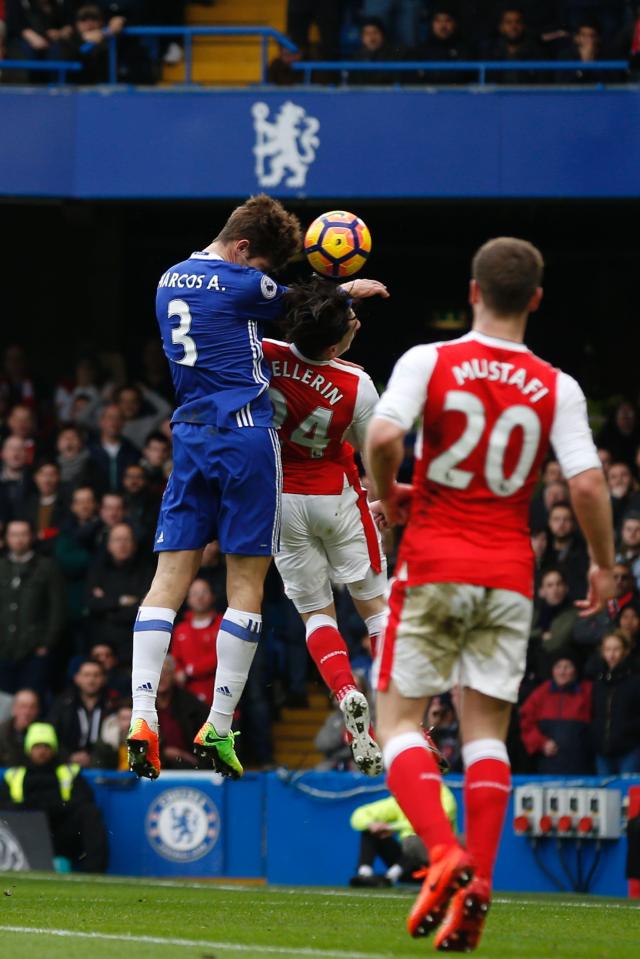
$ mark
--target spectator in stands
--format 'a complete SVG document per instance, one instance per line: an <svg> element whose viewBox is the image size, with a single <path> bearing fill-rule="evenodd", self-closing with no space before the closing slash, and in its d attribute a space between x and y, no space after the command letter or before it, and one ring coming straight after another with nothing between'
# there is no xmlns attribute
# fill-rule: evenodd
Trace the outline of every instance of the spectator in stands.
<svg viewBox="0 0 640 959"><path fill-rule="evenodd" d="M115 392L114 398L123 419L122 435L133 444L140 453L143 449L148 435L157 429L162 422L171 412L171 405L161 396L148 389L142 389L136 385L123 386Z"/></svg>
<svg viewBox="0 0 640 959"><path fill-rule="evenodd" d="M393 45L405 48L413 48L418 44L419 38L420 19L425 6L422 0L364 0L362 8L362 14L365 19L375 18L382 22L385 32L392 40Z"/></svg>
<svg viewBox="0 0 640 959"><path fill-rule="evenodd" d="M116 651L113 646L107 643L102 642L92 644L89 653L89 658L93 661L100 663L104 670L106 689L110 701L125 699L130 696L131 690L130 673L120 666Z"/></svg>
<svg viewBox="0 0 640 959"><path fill-rule="evenodd" d="M98 405L100 398L100 390L98 385L100 376L98 363L91 357L86 356L79 359L75 367L75 376L72 381L64 380L59 382L55 389L54 398L58 421L62 423L69 423L74 421L74 403L77 398L81 398L91 406Z"/></svg>
<svg viewBox="0 0 640 959"><path fill-rule="evenodd" d="M416 60L461 62L470 59L471 53L470 46L461 38L459 23L454 8L445 3L437 3L431 7L430 31L427 40L413 51L411 57ZM460 72L427 71L419 72L418 80L434 84L452 84L469 82L475 78L475 74L470 76Z"/></svg>
<svg viewBox="0 0 640 959"><path fill-rule="evenodd" d="M530 506L530 526L533 533L547 529L549 512L554 505L561 502L568 502L569 496L567 484L560 478L554 478L555 471L554 466L556 461L550 461L548 470L545 466L542 476L542 485L532 498Z"/></svg>
<svg viewBox="0 0 640 959"><path fill-rule="evenodd" d="M636 589L640 589L640 512L633 511L626 514L622 522L619 545L616 558L629 565L636 584Z"/></svg>
<svg viewBox="0 0 640 959"><path fill-rule="evenodd" d="M17 518L26 520L34 532L39 545L40 552L45 555L51 555L55 539L67 521L69 513L60 488L60 471L56 462L44 461L36 469L34 475L35 490L25 500Z"/></svg>
<svg viewBox="0 0 640 959"><path fill-rule="evenodd" d="M616 591L616 596L607 602L608 612L612 620L619 615L622 610L629 604L638 600L638 594L635 587L635 581L630 566L625 562L617 561L614 565L612 573Z"/></svg>
<svg viewBox="0 0 640 959"><path fill-rule="evenodd" d="M568 49L559 51L558 58L569 60L576 59L585 64L590 64L603 59L608 59L604 51L601 29L597 23L592 21L583 21L578 25ZM595 83L610 82L624 82L625 74L579 68L573 73L560 73L558 77L559 82Z"/></svg>
<svg viewBox="0 0 640 959"><path fill-rule="evenodd" d="M118 38L118 79L122 82L144 84L153 83L155 78L147 52L137 37L122 36L123 31L127 25L141 25L147 22L148 8L146 0L100 0L100 6L106 13L108 34ZM152 0L151 9L155 6L156 0Z"/></svg>
<svg viewBox="0 0 640 959"><path fill-rule="evenodd" d="M109 403L102 411L99 422L100 432L98 441L90 447L91 457L99 472L101 487L102 491L117 492L121 490L124 471L128 465L139 463L140 451L123 435L124 418L118 405Z"/></svg>
<svg viewBox="0 0 640 959"><path fill-rule="evenodd" d="M619 532L625 515L632 511L640 511L640 496L637 491L630 467L624 462L615 462L610 466L607 478L611 499L615 531Z"/></svg>
<svg viewBox="0 0 640 959"><path fill-rule="evenodd" d="M564 572L558 568L550 568L543 573L534 615L530 637L529 659L539 677L548 676L550 663L561 651L567 652L571 644L573 631L578 617L577 611L569 597L569 588Z"/></svg>
<svg viewBox="0 0 640 959"><path fill-rule="evenodd" d="M633 12L634 20L628 31L623 31L618 40L623 56L628 55L630 71L635 79L640 69L640 4L635 3Z"/></svg>
<svg viewBox="0 0 640 959"><path fill-rule="evenodd" d="M451 692L432 697L427 712L424 724L448 765L450 771L458 772L462 770L462 762L461 753L462 747L459 724Z"/></svg>
<svg viewBox="0 0 640 959"><path fill-rule="evenodd" d="M20 345L12 344L5 349L2 362L2 369L0 373L0 404L10 408L16 405L35 406L35 388L34 383L28 371L28 365L25 351ZM0 20L4 19L0 15Z"/></svg>
<svg viewBox="0 0 640 959"><path fill-rule="evenodd" d="M178 769L193 769L197 762L192 749L194 737L208 715L208 706L177 684L175 676L175 662L172 656L168 655L165 660L159 680L156 705L157 709L160 734L161 758L163 768Z"/></svg>
<svg viewBox="0 0 640 959"><path fill-rule="evenodd" d="M350 880L351 887L388 887L402 879L411 881L415 872L428 864L428 855L423 843L415 834L413 828L403 813L394 797L390 796L356 808L350 819L351 828L361 833L358 871ZM442 806L453 830L457 833L457 804L452 792L446 785L441 784ZM386 868L384 875L376 875L373 870L377 858L381 859Z"/></svg>
<svg viewBox="0 0 640 959"><path fill-rule="evenodd" d="M62 751L69 761L86 768L92 765L92 751L100 737L102 724L109 711L110 704L106 686L106 676L102 666L98 661L84 660L78 666L73 677L73 686L54 701L47 720L55 727Z"/></svg>
<svg viewBox="0 0 640 959"><path fill-rule="evenodd" d="M94 4L80 6L75 15L72 35L64 42L62 53L66 59L82 62L82 70L71 75L72 82L84 85L89 85L108 82L109 74L109 55L107 34L105 32L105 19L100 7Z"/></svg>
<svg viewBox="0 0 640 959"><path fill-rule="evenodd" d="M131 722L132 709L130 701L123 701L117 707L116 711L106 717L102 726L101 737L95 745L92 754L92 768L104 768L127 772L129 768L128 751L126 743Z"/></svg>
<svg viewBox="0 0 640 959"><path fill-rule="evenodd" d="M593 686L593 728L596 751L596 771L598 775L606 776L640 772L640 675L633 673L629 659L630 646L625 636L613 632L603 638L601 650L604 665Z"/></svg>
<svg viewBox="0 0 640 959"><path fill-rule="evenodd" d="M302 59L302 53L300 50L294 51L290 50L283 45L279 45L279 52L277 56L273 58L268 67L267 80L268 83L281 86L296 85L302 81L302 75L292 68L292 64L298 62Z"/></svg>
<svg viewBox="0 0 640 959"><path fill-rule="evenodd" d="M608 422L598 435L597 440L597 445L610 451L615 463L623 463L630 467L634 465L635 452L640 442L640 429L638 425L635 406L630 402L625 400L619 403L609 418Z"/></svg>
<svg viewBox="0 0 640 959"><path fill-rule="evenodd" d="M24 754L24 741L28 727L37 720L40 710L40 701L36 692L30 689L21 689L16 692L12 702L11 717L0 725L0 767L7 767L19 765L23 762Z"/></svg>
<svg viewBox="0 0 640 959"><path fill-rule="evenodd" d="M19 515L32 488L31 472L27 464L27 457L26 446L23 440L13 435L4 440L2 447L0 474L0 522L5 523Z"/></svg>
<svg viewBox="0 0 640 959"><path fill-rule="evenodd" d="M56 538L53 554L62 571L67 589L67 603L74 650L77 654L86 652L85 640L86 626L86 579L89 568L97 550L101 522L97 515L97 506L94 491L89 487L80 487L73 492L70 509L70 515Z"/></svg>
<svg viewBox="0 0 640 959"><path fill-rule="evenodd" d="M343 11L343 0L288 0L287 19L287 33L306 58L310 57L309 31L312 23L316 24L320 37L320 41L317 56L322 60L330 60L338 58L340 42L340 33Z"/></svg>
<svg viewBox="0 0 640 959"><path fill-rule="evenodd" d="M215 606L215 597L207 580L197 577L190 587L187 598L187 610L183 619L174 629L171 644L171 653L174 657L176 668L176 682L197 698L209 705L212 701L217 657L216 646L217 636L222 620L222 614L217 612Z"/></svg>
<svg viewBox="0 0 640 959"><path fill-rule="evenodd" d="M387 61L397 59L397 53L387 41L383 22L377 18L369 18L363 22L360 35L360 47L356 52L353 59L360 62L374 63L378 61ZM349 82L353 85L382 85L396 82L397 77L393 72L382 71L352 72L349 76Z"/></svg>
<svg viewBox="0 0 640 959"><path fill-rule="evenodd" d="M150 24L161 26L182 26L185 21L186 0L154 0L149 6L147 19ZM180 38L176 36L175 38L168 38L167 42L161 46L161 53L163 62L168 65L175 65L181 62L184 56L184 52Z"/></svg>
<svg viewBox="0 0 640 959"><path fill-rule="evenodd" d="M173 407L175 398L174 390L168 363L163 350L160 338L156 336L152 336L146 339L140 355L141 367L136 378L142 388L147 388L162 397Z"/></svg>
<svg viewBox="0 0 640 959"><path fill-rule="evenodd" d="M126 468L123 478L123 495L126 521L132 526L136 540L140 548L151 551L160 507L160 497L151 493L149 489L147 478L144 468L138 464L132 464Z"/></svg>
<svg viewBox="0 0 640 959"><path fill-rule="evenodd" d="M522 740L528 753L537 758L536 772L540 774L561 775L585 775L592 772L593 762L590 732L592 713L592 685L588 680L579 681L576 663L564 650L556 655L552 668L551 678L535 689L520 707L520 719Z"/></svg>
<svg viewBox="0 0 640 959"><path fill-rule="evenodd" d="M7 424L9 432L9 436L17 437L23 441L25 449L25 461L28 466L32 466L36 458L37 445L36 444L36 424L35 415L31 407L22 403L13 407L8 417Z"/></svg>
<svg viewBox="0 0 640 959"><path fill-rule="evenodd" d="M77 869L90 873L100 873L106 870L108 859L108 840L101 814L95 803L91 788L82 775L79 766L61 764L58 755L58 745L55 729L49 723L34 723L29 727L25 739L26 764L6 770L0 786L0 806L5 809L23 809L43 812L47 815L55 855L69 858Z"/></svg>
<svg viewBox="0 0 640 959"><path fill-rule="evenodd" d="M72 32L72 10L70 0L7 0L8 56L13 59L54 60L62 58L61 43L69 38ZM47 77L47 73L33 76L32 83Z"/></svg>
<svg viewBox="0 0 640 959"><path fill-rule="evenodd" d="M549 511L547 548L542 558L542 569L552 567L561 569L568 585L570 599L574 600L584 598L586 587L589 561L584 542L579 534L571 507L568 502L555 504Z"/></svg>
<svg viewBox="0 0 640 959"><path fill-rule="evenodd" d="M96 545L102 548L106 547L107 540L110 532L113 527L122 523L125 521L125 514L124 497L120 494L108 493L103 495L100 502L99 515L100 523L97 534Z"/></svg>
<svg viewBox="0 0 640 959"><path fill-rule="evenodd" d="M61 428L56 440L57 456L57 462L60 472L60 482L65 498L70 501L73 490L82 486L98 487L100 480L100 475L90 455L82 430L74 424L67 424Z"/></svg>
<svg viewBox="0 0 640 959"><path fill-rule="evenodd" d="M131 662L132 648L132 630L138 607L151 582L152 572L147 556L139 554L132 529L128 524L122 523L116 525L109 531L105 556L99 556L89 570L87 581L87 604L89 612L89 630L94 642L104 642L113 646L120 661L127 664Z"/></svg>
<svg viewBox="0 0 640 959"><path fill-rule="evenodd" d="M634 666L637 670L640 650L640 605L635 602L631 602L622 609L616 618L616 631L623 635L628 640L630 647L630 655Z"/></svg>
<svg viewBox="0 0 640 959"><path fill-rule="evenodd" d="M12 693L21 688L32 688L42 696L48 692L49 676L49 655L57 645L66 618L64 582L60 570L51 558L36 555L33 548L33 534L29 524L23 521L11 521L6 530L7 555L0 558L0 690Z"/></svg>
<svg viewBox="0 0 640 959"><path fill-rule="evenodd" d="M544 52L540 44L527 27L522 9L512 6L508 6L502 11L498 25L498 38L490 43L487 53L487 59L501 61L516 61L539 60L544 57ZM511 85L534 82L542 77L538 74L521 70L514 70L492 74L492 81Z"/></svg>
<svg viewBox="0 0 640 959"><path fill-rule="evenodd" d="M160 497L164 491L171 469L171 443L161 432L155 431L148 436L143 451L143 456L140 463L146 474L150 491Z"/></svg>
<svg viewBox="0 0 640 959"><path fill-rule="evenodd" d="M6 46L6 24L5 17L4 0L0 0L0 60L5 60L7 55ZM0 69L0 80L2 77L2 72Z"/></svg>

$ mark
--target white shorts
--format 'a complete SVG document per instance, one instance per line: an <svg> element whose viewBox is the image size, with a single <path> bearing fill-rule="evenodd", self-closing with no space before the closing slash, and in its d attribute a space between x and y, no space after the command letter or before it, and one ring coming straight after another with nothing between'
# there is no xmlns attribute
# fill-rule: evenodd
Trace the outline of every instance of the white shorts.
<svg viewBox="0 0 640 959"><path fill-rule="evenodd" d="M312 612L330 605L333 601L331 582L346 584L353 597L365 600L384 595L387 587L386 562L378 531L363 497L352 486L346 486L340 495L313 495L286 493L282 494L282 512L281 549L274 559L284 583L286 593L300 613Z"/></svg>
<svg viewBox="0 0 640 959"><path fill-rule="evenodd" d="M387 689L391 678L400 693L407 698L421 698L444 693L458 683L497 699L515 702L526 665L526 655L532 616L532 601L521 594L509 590L493 589L459 583L432 583L411 587L396 579L391 590L388 621L375 664L374 680L377 690Z"/></svg>

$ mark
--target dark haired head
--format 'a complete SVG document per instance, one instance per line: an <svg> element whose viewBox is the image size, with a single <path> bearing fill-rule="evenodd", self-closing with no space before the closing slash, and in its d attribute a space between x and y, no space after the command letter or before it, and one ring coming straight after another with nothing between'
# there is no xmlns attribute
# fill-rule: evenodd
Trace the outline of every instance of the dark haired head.
<svg viewBox="0 0 640 959"><path fill-rule="evenodd" d="M280 202L265 194L252 197L233 211L215 240L224 244L240 240L249 240L249 257L265 257L274 269L282 268L300 250L302 239L300 223L297 217L286 210Z"/></svg>
<svg viewBox="0 0 640 959"><path fill-rule="evenodd" d="M295 344L302 354L310 359L320 359L327 349L339 343L348 332L353 313L349 299L333 282L315 275L311 280L293 285L284 297L285 310L282 322L287 340Z"/></svg>

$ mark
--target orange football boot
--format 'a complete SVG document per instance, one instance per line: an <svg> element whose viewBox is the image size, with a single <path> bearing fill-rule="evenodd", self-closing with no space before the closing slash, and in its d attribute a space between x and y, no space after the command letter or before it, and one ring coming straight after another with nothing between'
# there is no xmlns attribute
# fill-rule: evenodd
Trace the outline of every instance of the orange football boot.
<svg viewBox="0 0 640 959"><path fill-rule="evenodd" d="M127 743L129 763L129 769L139 777L145 777L151 779L157 779L160 774L161 768L158 733L152 730L144 719L138 719L133 721L128 732Z"/></svg>
<svg viewBox="0 0 640 959"><path fill-rule="evenodd" d="M491 889L487 880L476 877L466 887L459 890L452 899L444 919L436 935L435 946L439 951L460 952L469 952L476 948L480 940L491 900Z"/></svg>
<svg viewBox="0 0 640 959"><path fill-rule="evenodd" d="M407 928L411 936L416 937L427 936L442 922L447 908L455 893L470 882L473 876L470 854L459 846L438 846L433 850L431 866L413 875L425 877L421 890L407 919Z"/></svg>

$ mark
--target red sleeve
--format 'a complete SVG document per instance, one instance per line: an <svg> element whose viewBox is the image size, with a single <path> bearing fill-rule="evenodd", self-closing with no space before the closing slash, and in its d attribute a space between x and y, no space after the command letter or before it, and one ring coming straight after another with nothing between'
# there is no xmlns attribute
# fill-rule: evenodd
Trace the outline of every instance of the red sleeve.
<svg viewBox="0 0 640 959"><path fill-rule="evenodd" d="M531 755L541 751L547 739L540 731L538 727L538 721L541 717L542 710L548 687L548 682L534 690L520 708L519 712L520 720L521 738L527 751Z"/></svg>

